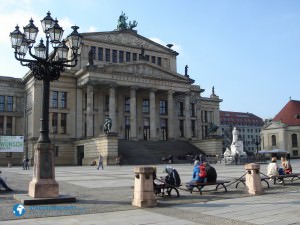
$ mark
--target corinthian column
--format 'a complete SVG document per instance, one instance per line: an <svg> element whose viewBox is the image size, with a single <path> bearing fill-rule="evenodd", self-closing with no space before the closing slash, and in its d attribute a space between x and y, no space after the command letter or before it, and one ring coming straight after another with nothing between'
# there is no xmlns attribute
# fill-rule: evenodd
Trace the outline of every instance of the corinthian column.
<svg viewBox="0 0 300 225"><path fill-rule="evenodd" d="M111 132L116 132L116 128L117 126L116 122L117 124L116 117L116 99L115 86L111 86L109 90L109 116L112 120L112 125Z"/></svg>
<svg viewBox="0 0 300 225"><path fill-rule="evenodd" d="M191 138L191 127L190 110L190 94L188 91L185 95L185 137L187 138Z"/></svg>
<svg viewBox="0 0 300 225"><path fill-rule="evenodd" d="M170 139L174 139L174 101L173 97L174 91L170 90L168 92L168 138Z"/></svg>
<svg viewBox="0 0 300 225"><path fill-rule="evenodd" d="M131 139L136 139L137 137L137 119L136 110L137 112L136 105L136 87L131 87L130 94L130 131Z"/></svg>
<svg viewBox="0 0 300 225"><path fill-rule="evenodd" d="M93 135L93 112L94 106L93 97L94 93L93 90L93 86L89 85L88 85L86 90L87 92L87 97L86 102L87 100L86 117L86 126L87 137L92 137Z"/></svg>
<svg viewBox="0 0 300 225"><path fill-rule="evenodd" d="M155 94L155 90L151 89L153 90L150 90L150 96L149 94L150 102L150 139L155 140L156 140L157 137L156 132L156 109Z"/></svg>

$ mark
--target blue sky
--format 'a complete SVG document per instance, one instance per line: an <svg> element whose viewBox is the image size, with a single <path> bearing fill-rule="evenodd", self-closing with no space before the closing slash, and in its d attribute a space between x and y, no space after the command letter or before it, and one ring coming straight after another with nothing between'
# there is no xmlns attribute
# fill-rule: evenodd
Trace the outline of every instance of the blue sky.
<svg viewBox="0 0 300 225"><path fill-rule="evenodd" d="M40 21L49 10L53 17L58 19L60 24L65 30L65 37L70 31L69 27L75 24L79 26L81 32L98 31L111 31L116 28L119 15L124 11L130 21L136 20L139 24L136 28L139 34L165 45L169 43L175 44L173 49L179 52L177 59L177 71L183 74L185 65L189 65L189 76L199 85L206 90L201 96L210 96L213 85L216 93L223 101L220 105L221 110L253 113L265 119L274 117L290 99L300 100L300 1L294 0L196 0L187 0L183 1L175 0L154 0L150 1L134 0L86 0L82 1L74 0L0 0L0 45L1 49L0 58L0 75L5 76L22 77L27 72L27 68L20 65L14 58L9 39L9 34L17 24L21 27L27 25L30 18L34 19L36 25L40 25Z"/></svg>

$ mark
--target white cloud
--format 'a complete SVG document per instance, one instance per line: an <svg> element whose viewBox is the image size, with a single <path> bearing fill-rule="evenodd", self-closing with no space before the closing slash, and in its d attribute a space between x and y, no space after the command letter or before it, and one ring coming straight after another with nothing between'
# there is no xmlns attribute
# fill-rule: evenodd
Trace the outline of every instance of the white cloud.
<svg viewBox="0 0 300 225"><path fill-rule="evenodd" d="M166 46L168 44L173 44L172 49L173 50L181 54L182 54L183 51L180 45L174 42L167 43L158 38L157 38L153 37L155 38L151 38L149 39L155 42L164 46Z"/></svg>
<svg viewBox="0 0 300 225"><path fill-rule="evenodd" d="M89 27L87 32L96 32L97 30L97 28L93 26L91 26Z"/></svg>

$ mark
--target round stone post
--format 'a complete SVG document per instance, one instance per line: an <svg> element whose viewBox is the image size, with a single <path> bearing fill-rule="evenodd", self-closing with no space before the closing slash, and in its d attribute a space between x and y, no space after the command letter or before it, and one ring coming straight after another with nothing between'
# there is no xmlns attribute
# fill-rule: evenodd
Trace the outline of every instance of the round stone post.
<svg viewBox="0 0 300 225"><path fill-rule="evenodd" d="M142 207L152 207L157 205L154 193L153 184L153 175L154 169L151 167L135 167L134 170L135 175L134 190L134 197L132 203L133 206Z"/></svg>
<svg viewBox="0 0 300 225"><path fill-rule="evenodd" d="M252 163L244 165L247 172L246 177L246 186L249 194L258 195L265 193L262 187L260 173L260 165L258 164Z"/></svg>

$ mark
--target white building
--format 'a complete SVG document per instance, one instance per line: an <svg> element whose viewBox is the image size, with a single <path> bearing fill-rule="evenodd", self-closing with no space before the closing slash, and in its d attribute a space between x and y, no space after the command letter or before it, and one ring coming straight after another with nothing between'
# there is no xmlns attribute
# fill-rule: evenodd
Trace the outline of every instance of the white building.
<svg viewBox="0 0 300 225"><path fill-rule="evenodd" d="M300 101L294 100L290 100L281 110L270 122L266 123L261 133L262 143L262 147L264 150L281 149L287 150L290 154L291 157L299 157L300 153L300 148L299 144L300 140Z"/></svg>
<svg viewBox="0 0 300 225"><path fill-rule="evenodd" d="M201 93L205 91L190 78L187 69L184 75L177 73L177 53L170 48L163 46L140 35L134 30L127 27L123 28L108 32L102 32L82 33L83 39L83 46L78 65L74 68L65 71L58 81L51 82L49 127L51 141L56 147L56 164L88 164L92 158L97 157L97 152L89 147L89 143L103 133L103 124L106 117L110 117L112 121L112 132L116 132L119 139L139 141L176 140L186 140L205 150L210 154L216 154L222 149L220 140L214 139L207 139L209 123L220 124L219 108L220 98L213 92L210 97L202 97ZM25 139L26 152L32 161L34 146L38 138L39 134L41 111L42 83L34 78L29 70L22 80L25 89L19 89L26 92ZM20 111L23 111L20 104Z"/></svg>

